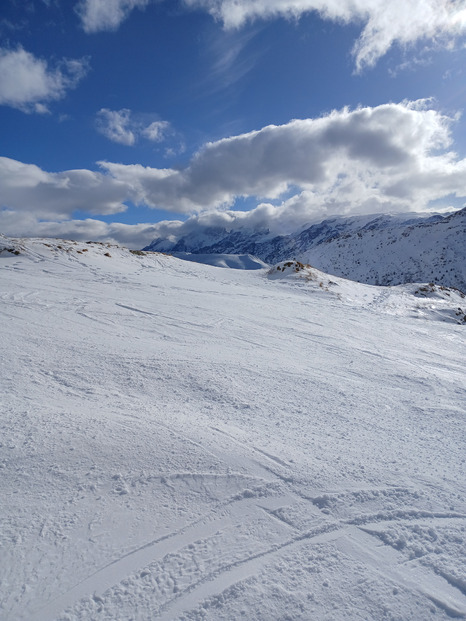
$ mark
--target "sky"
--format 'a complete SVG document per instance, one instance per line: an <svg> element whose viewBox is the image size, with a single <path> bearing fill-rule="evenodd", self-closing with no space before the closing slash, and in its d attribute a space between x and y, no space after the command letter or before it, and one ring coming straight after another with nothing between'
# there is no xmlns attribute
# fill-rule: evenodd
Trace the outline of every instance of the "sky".
<svg viewBox="0 0 466 621"><path fill-rule="evenodd" d="M444 211L464 207L466 194L466 0L174 0L2 0L0 11L0 233L12 236L43 236L114 242L140 249L160 235L176 235L181 230L220 226L229 230L249 227L284 234L334 215Z"/></svg>

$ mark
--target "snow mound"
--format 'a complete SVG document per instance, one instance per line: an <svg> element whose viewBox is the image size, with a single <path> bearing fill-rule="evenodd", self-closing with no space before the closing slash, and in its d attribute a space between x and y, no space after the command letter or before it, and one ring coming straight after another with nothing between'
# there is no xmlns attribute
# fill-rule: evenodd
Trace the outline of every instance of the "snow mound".
<svg viewBox="0 0 466 621"><path fill-rule="evenodd" d="M309 265L296 260L281 261L267 272L267 277L271 280L281 280L292 284L305 285L308 291L329 294L346 304L393 315L408 316L441 321L451 322L459 324L466 324L466 296L459 290L432 283L424 284L415 283L393 286L384 286L368 285L327 274Z"/></svg>

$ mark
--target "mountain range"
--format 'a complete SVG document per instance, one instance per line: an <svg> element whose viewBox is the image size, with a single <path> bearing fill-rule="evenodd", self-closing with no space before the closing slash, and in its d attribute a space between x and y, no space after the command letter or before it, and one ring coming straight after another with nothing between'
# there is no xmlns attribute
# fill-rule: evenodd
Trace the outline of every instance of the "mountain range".
<svg viewBox="0 0 466 621"><path fill-rule="evenodd" d="M276 235L267 230L240 229L228 230L224 228L203 226L200 219L196 232L188 235L155 238L144 250L167 252L185 259L188 252L192 255L252 255L269 264L274 264L282 260L295 259L331 274L369 284L382 285L395 285L410 282L432 282L466 291L466 208L446 215L382 215L343 217L334 217L312 225L288 235ZM205 258L199 257L199 261L204 262Z"/></svg>

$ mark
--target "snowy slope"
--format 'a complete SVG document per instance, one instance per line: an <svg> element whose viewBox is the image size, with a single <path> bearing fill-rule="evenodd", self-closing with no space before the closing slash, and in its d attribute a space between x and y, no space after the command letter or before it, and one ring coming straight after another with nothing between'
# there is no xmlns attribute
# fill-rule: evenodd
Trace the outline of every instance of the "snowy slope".
<svg viewBox="0 0 466 621"><path fill-rule="evenodd" d="M449 216L432 221L428 219L394 226L386 223L384 218L376 219L357 231L340 235L331 240L303 250L295 255L302 261L318 265L320 269L351 279L371 284L393 285L410 282L432 282L446 286L455 287L466 293L466 208Z"/></svg>
<svg viewBox="0 0 466 621"><path fill-rule="evenodd" d="M218 253L251 254L270 264L293 258L335 275L370 284L393 285L411 282L432 282L466 291L466 209L445 216L416 217L412 214L404 216L381 215L377 216L336 217L308 227L291 235L273 236L267 231L205 229L201 226L187 237L167 239L157 239L147 248L152 250L185 251L197 254Z"/></svg>
<svg viewBox="0 0 466 621"><path fill-rule="evenodd" d="M465 327L457 324L442 290L413 291L363 286L282 264L275 272L220 269L157 254L140 255L114 246L57 241L4 239L0 262L0 384L0 617L2 621L229 620L391 619L434 620L466 617ZM425 300L448 313L426 312Z"/></svg>
<svg viewBox="0 0 466 621"><path fill-rule="evenodd" d="M268 268L267 264L256 257L248 254L244 255L238 254L196 254L180 252L172 253L172 255L180 259L202 263L208 265L225 268L253 270Z"/></svg>
<svg viewBox="0 0 466 621"><path fill-rule="evenodd" d="M290 282L306 287L307 291L312 292L325 293L354 308L360 307L380 313L386 313L394 315L415 317L433 320L453 322L463 326L466 322L466 295L458 290L431 283L424 284L416 283L394 286L372 286L329 275L307 264L295 260L281 262L267 271L268 279Z"/></svg>

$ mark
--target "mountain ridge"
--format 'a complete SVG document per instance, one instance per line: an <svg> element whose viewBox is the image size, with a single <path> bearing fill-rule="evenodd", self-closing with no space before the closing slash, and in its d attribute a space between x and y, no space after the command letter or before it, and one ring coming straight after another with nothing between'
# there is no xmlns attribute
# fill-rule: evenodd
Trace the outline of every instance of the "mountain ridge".
<svg viewBox="0 0 466 621"><path fill-rule="evenodd" d="M288 235L274 235L267 229L256 230L248 229L228 230L224 228L199 226L199 231L173 239L157 238L143 250L198 254L247 254L255 256L269 264L293 258L332 274L368 284L385 285L395 285L411 282L432 282L466 291L466 208L447 215L414 216L410 214L399 216L377 214L369 216L333 217Z"/></svg>

